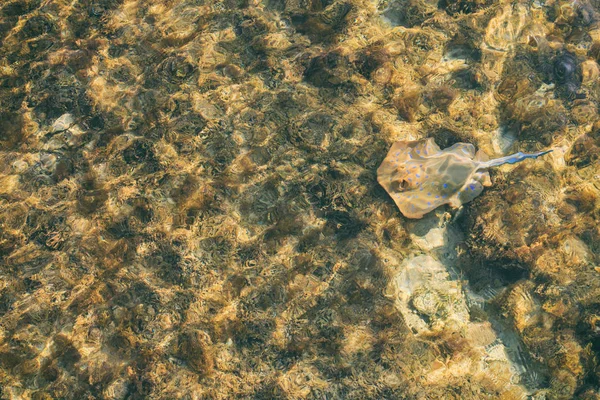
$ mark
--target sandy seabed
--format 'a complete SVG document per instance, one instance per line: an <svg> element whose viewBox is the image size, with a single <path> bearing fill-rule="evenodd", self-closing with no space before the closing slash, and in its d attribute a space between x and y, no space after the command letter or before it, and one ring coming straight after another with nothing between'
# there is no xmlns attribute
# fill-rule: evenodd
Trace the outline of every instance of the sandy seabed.
<svg viewBox="0 0 600 400"><path fill-rule="evenodd" d="M9 399L600 399L600 66L600 1L382 0L4 0L0 6L0 395ZM492 156L554 148L549 156L492 171L493 186L459 211L442 207L421 220L405 219L376 180L376 170L394 141L433 137L441 148L468 141Z"/></svg>

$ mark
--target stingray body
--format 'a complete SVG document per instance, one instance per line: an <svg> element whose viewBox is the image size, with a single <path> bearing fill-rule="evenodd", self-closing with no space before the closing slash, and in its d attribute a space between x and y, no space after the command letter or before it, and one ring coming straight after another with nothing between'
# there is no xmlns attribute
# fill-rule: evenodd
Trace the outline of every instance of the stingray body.
<svg viewBox="0 0 600 400"><path fill-rule="evenodd" d="M409 218L421 218L425 214L444 204L449 204L455 208L474 199L482 192L484 186L492 186L488 170L490 168L508 163L513 164L528 158L536 158L553 150L528 154L519 152L505 157L491 160L480 150L476 153L473 144L459 143L441 151L432 137L416 141L401 141L394 143L378 170L378 181L393 199L402 213Z"/></svg>

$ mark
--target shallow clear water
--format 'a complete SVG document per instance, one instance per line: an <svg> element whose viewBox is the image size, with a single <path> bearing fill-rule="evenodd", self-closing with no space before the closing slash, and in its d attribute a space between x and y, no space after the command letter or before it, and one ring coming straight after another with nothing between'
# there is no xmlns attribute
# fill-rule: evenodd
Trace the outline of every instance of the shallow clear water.
<svg viewBox="0 0 600 400"><path fill-rule="evenodd" d="M596 0L531 2L374 0L97 0L8 0L0 3L0 394L7 399L155 398L264 399L371 399L594 398L598 396L600 207L599 35L600 5ZM467 141L493 158L519 151L555 150L540 159L492 171L492 186L459 210L441 207L419 220L405 219L376 179L377 169L394 141L433 137L441 148Z"/></svg>

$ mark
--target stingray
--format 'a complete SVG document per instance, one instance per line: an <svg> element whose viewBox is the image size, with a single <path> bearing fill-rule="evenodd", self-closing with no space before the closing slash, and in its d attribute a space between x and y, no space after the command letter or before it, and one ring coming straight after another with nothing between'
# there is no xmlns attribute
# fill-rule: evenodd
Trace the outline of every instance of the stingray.
<svg viewBox="0 0 600 400"><path fill-rule="evenodd" d="M445 203L456 209L481 194L484 186L492 186L488 169L505 164L513 164L529 158L537 158L553 150L549 150L529 154L520 152L507 156L491 160L480 149L476 154L474 145L465 143L458 143L441 151L432 137L415 141L399 141L394 143L377 171L378 181L393 199L400 210L406 217L417 219Z"/></svg>

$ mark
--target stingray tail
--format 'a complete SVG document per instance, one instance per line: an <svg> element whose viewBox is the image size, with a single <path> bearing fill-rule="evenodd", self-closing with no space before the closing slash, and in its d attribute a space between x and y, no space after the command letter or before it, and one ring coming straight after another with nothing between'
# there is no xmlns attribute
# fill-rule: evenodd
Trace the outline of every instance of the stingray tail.
<svg viewBox="0 0 600 400"><path fill-rule="evenodd" d="M482 163L482 167L486 168L499 166L505 164L514 164L529 158L533 158L534 159L553 151L552 149L534 153L524 153L520 152L507 156L495 159Z"/></svg>

